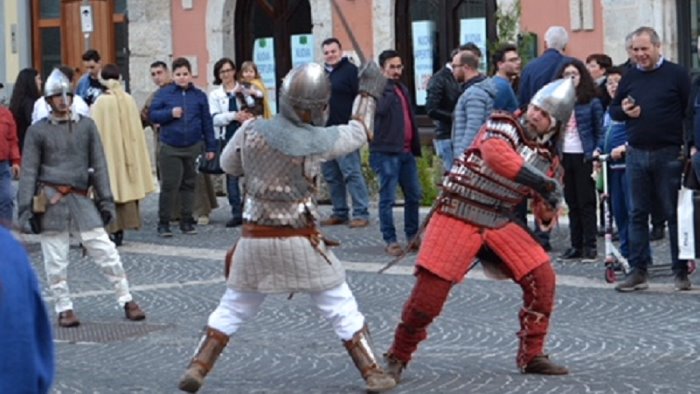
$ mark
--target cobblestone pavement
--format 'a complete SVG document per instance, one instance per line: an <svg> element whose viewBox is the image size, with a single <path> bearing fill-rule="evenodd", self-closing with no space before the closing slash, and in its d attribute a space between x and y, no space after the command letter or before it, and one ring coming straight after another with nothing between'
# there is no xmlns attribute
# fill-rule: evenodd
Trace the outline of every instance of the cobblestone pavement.
<svg viewBox="0 0 700 394"><path fill-rule="evenodd" d="M571 376L542 377L519 374L514 364L521 290L510 282L488 280L477 268L462 285L455 287L441 317L431 326L429 339L421 345L395 393L700 393L700 291L674 293L668 268L654 274L650 291L634 294L617 294L603 279L603 259L596 263L554 262L558 277L557 302L547 348L553 359L571 368ZM55 393L173 393L208 317L223 293L222 260L225 249L239 235L239 229L226 229L227 204L212 213L212 224L198 227L199 234L186 236L178 233L171 239L159 239L155 232L157 198L151 196L142 204L145 226L140 232L128 232L120 249L136 298L149 315L145 322L126 322L106 282L90 259L81 259L78 247L71 248L70 283L77 313L84 325L78 329L57 329L57 365ZM307 296L269 296L258 316L236 333L200 392L204 393L362 393L364 383L331 328L312 307ZM415 256L410 256L382 276L375 273L386 261L374 208L372 224L368 228L352 230L342 226L327 228L326 232L344 243L336 252L348 269L348 280L371 327L377 354L387 350L403 304L415 282L411 274ZM40 249L35 236L24 237L35 266L45 286ZM564 223L553 234L554 257L567 248L567 229ZM668 247L665 241L654 244L655 261L668 261ZM396 215L399 230L401 215Z"/></svg>

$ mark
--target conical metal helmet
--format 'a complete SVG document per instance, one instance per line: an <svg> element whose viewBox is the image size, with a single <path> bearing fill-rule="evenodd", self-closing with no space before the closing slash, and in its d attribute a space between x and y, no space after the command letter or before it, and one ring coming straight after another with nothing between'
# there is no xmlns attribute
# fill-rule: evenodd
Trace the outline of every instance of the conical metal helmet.
<svg viewBox="0 0 700 394"><path fill-rule="evenodd" d="M55 68L46 80L44 86L44 96L48 98L53 96L60 95L64 96L73 94L70 82L66 76L59 69Z"/></svg>
<svg viewBox="0 0 700 394"><path fill-rule="evenodd" d="M570 119L576 100L576 93L574 84L572 78L564 78L550 82L543 87L535 94L530 103L538 107L546 112L561 124L566 124Z"/></svg>
<svg viewBox="0 0 700 394"><path fill-rule="evenodd" d="M281 86L280 97L280 111L282 115L294 121L301 122L310 121L313 125L320 126L325 126L328 118L328 103L331 93L331 86L330 81L323 67L315 63L308 63L294 68L286 75Z"/></svg>

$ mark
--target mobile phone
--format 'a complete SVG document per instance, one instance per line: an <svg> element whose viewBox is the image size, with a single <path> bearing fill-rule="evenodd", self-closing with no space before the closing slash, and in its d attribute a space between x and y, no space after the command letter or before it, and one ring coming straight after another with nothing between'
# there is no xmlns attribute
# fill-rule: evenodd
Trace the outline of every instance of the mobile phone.
<svg viewBox="0 0 700 394"><path fill-rule="evenodd" d="M635 106L636 104L636 100L630 95L629 95L625 98L633 105L631 106Z"/></svg>

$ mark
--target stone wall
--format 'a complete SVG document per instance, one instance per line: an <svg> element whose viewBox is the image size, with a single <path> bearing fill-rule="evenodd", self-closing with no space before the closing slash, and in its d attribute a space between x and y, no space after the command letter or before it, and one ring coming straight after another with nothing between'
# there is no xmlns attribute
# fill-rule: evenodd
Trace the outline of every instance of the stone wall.
<svg viewBox="0 0 700 394"><path fill-rule="evenodd" d="M151 63L157 60L162 60L169 64L172 59L172 39L171 0L152 0L148 1L138 0L127 0L129 27L129 45L130 57L129 62L130 84L131 93L140 107L155 88L151 80L149 67Z"/></svg>
<svg viewBox="0 0 700 394"><path fill-rule="evenodd" d="M613 58L615 64L624 62L627 58L624 42L625 36L640 26L653 27L660 36L662 43L662 52L664 56L673 61L678 61L678 39L676 9L676 2L672 0L601 0L603 5L604 33L604 44L605 52Z"/></svg>

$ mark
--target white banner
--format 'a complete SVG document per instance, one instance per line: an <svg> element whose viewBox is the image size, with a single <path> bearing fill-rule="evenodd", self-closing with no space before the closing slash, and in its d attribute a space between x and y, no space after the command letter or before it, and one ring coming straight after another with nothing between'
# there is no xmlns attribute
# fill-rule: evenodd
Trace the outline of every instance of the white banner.
<svg viewBox="0 0 700 394"><path fill-rule="evenodd" d="M471 42L478 46L482 53L481 63L479 68L482 73L486 73L488 68L487 38L486 23L486 18L470 18L460 20L460 33L459 37L460 39L459 43L462 45Z"/></svg>
<svg viewBox="0 0 700 394"><path fill-rule="evenodd" d="M414 79L416 104L420 106L425 105L427 94L427 88L430 78L434 72L434 55L436 47L436 37L437 37L435 25L434 21L416 21L412 23L412 28L414 64Z"/></svg>
<svg viewBox="0 0 700 394"><path fill-rule="evenodd" d="M293 35L290 37L292 57L292 66L293 68L299 65L310 63L314 62L314 38L312 34L301 34L299 35Z"/></svg>
<svg viewBox="0 0 700 394"><path fill-rule="evenodd" d="M277 112L276 105L276 69L274 47L274 39L269 37L264 37L254 40L253 61L257 66L264 84L268 91L270 108L273 114Z"/></svg>

